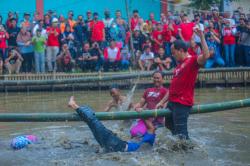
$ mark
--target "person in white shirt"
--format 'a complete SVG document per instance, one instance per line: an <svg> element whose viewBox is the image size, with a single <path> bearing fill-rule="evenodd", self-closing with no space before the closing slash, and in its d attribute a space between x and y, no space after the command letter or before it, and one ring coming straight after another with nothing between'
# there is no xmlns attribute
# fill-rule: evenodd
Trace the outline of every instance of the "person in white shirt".
<svg viewBox="0 0 250 166"><path fill-rule="evenodd" d="M139 66L142 71L146 70L145 69L145 67L147 71L151 71L150 70L153 64L154 60L154 54L155 53L151 52L151 48L149 46L145 46L144 49L144 53L141 55L138 63L139 63Z"/></svg>

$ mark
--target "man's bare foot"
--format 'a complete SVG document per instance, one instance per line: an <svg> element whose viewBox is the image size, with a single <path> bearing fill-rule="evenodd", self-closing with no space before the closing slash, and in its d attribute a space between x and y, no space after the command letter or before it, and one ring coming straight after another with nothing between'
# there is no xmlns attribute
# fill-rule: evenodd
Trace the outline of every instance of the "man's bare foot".
<svg viewBox="0 0 250 166"><path fill-rule="evenodd" d="M68 103L68 107L75 109L79 108L80 107L76 104L74 96L71 96Z"/></svg>

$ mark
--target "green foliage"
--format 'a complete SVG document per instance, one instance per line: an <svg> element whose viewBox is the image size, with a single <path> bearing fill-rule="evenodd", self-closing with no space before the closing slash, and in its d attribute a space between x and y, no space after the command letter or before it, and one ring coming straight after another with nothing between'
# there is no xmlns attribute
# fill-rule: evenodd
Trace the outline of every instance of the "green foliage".
<svg viewBox="0 0 250 166"><path fill-rule="evenodd" d="M220 1L221 0L189 0L191 1L190 6L191 7L201 10L210 10L210 8L212 4L216 4L219 5Z"/></svg>

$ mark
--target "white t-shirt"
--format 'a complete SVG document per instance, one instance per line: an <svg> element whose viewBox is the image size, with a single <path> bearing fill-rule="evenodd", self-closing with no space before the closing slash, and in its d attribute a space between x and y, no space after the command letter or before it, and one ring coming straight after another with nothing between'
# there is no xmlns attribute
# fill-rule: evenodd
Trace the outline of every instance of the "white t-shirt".
<svg viewBox="0 0 250 166"><path fill-rule="evenodd" d="M144 52L141 56L140 59L141 60L143 61L152 60L154 59L154 53L152 52L148 53L148 54Z"/></svg>

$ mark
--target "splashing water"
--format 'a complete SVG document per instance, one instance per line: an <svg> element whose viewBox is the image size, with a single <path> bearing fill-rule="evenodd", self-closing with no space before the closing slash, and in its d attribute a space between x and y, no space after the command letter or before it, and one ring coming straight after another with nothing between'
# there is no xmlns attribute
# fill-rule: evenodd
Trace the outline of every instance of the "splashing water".
<svg viewBox="0 0 250 166"><path fill-rule="evenodd" d="M118 110L121 111L127 111L132 100L134 95L134 93L136 89L138 83L139 77L138 79L135 83L135 84L132 88L127 94L126 96L126 100L119 106Z"/></svg>

